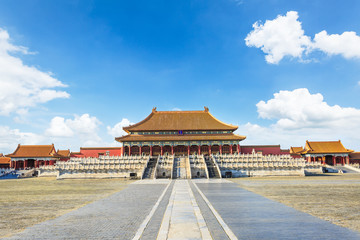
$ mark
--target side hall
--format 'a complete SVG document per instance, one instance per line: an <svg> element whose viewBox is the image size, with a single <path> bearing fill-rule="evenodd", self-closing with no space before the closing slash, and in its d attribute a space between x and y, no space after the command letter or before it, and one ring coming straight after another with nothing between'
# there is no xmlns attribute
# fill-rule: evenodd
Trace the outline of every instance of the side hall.
<svg viewBox="0 0 360 240"><path fill-rule="evenodd" d="M355 151L348 149L346 149L343 145L340 140L336 141L306 141L305 148L299 147L291 147L290 154L294 156L300 156L304 158L309 162L319 162L324 165L333 165L331 166L350 164L350 154Z"/></svg>

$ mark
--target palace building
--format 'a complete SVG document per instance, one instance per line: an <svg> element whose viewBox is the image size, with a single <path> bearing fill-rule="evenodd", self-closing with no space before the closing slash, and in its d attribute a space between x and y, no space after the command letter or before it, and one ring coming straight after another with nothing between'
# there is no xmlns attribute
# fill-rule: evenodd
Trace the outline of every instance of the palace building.
<svg viewBox="0 0 360 240"><path fill-rule="evenodd" d="M206 106L203 111L157 111L155 107L147 118L138 123L122 128L129 134L115 139L123 144L123 155L148 155L152 156L165 155L190 155L195 153L199 155L201 154L208 155L218 153L224 153L231 154L240 152L240 147L239 142L247 137L233 133L239 127L224 123L217 119L209 113L209 110Z"/></svg>
<svg viewBox="0 0 360 240"><path fill-rule="evenodd" d="M55 149L54 144L50 145L20 145L20 143L14 153L8 155L11 159L11 167L17 169L36 168L40 166L47 165L54 165L62 156L57 153Z"/></svg>
<svg viewBox="0 0 360 240"><path fill-rule="evenodd" d="M343 145L340 140L337 141L306 141L305 148L297 147L291 147L290 152L291 155L299 155L306 158L307 162L321 162L322 164L335 165L340 164L344 165L345 164L349 164L349 156L354 150L346 149Z"/></svg>

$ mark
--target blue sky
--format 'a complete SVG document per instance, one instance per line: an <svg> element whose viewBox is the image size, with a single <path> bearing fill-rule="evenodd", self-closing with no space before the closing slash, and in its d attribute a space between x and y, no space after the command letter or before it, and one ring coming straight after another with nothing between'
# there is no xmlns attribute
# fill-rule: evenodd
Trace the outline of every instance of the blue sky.
<svg viewBox="0 0 360 240"><path fill-rule="evenodd" d="M53 143L59 148L69 148L76 152L80 146L118 146L113 137L122 134L121 126L140 121L156 106L158 110L198 110L208 106L212 114L221 120L239 126L238 133L249 137L242 144L280 144L284 147L304 145L305 140L342 140L346 147L359 150L360 137L355 134L360 128L360 81L359 22L360 1L256 1L252 0L184 1L38 1L2 0L0 4L1 51L3 61L0 65L0 101L0 152L8 153L13 151L18 143L27 144L46 144ZM253 27L257 21L258 30Z"/></svg>

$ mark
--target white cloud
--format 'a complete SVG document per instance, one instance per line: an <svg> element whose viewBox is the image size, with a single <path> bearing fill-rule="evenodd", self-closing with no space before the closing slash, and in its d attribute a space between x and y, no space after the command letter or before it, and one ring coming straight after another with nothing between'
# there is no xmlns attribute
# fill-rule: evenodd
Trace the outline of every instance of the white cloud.
<svg viewBox="0 0 360 240"><path fill-rule="evenodd" d="M75 115L73 119L67 119L60 117L55 117L51 120L49 128L45 130L45 135L51 138L56 142L64 142L65 138L69 145L74 146L97 146L105 144L98 134L99 127L102 123L95 117L93 117L88 114L83 114L82 116Z"/></svg>
<svg viewBox="0 0 360 240"><path fill-rule="evenodd" d="M49 144L54 143L57 149L70 149L77 152L80 147L118 147L122 145L113 139L126 133L121 128L132 123L129 120L125 118L120 122L111 127L109 125L106 129L102 124L101 121L97 118L88 114L83 114L81 115L75 115L71 118L66 118L58 116L52 118L47 129L42 134L38 134L29 132L23 132L18 129L12 129L7 126L0 126L0 153L2 152L6 154L13 152L18 144Z"/></svg>
<svg viewBox="0 0 360 240"><path fill-rule="evenodd" d="M97 131L98 127L101 123L96 117L92 117L88 114L84 114L80 116L76 115L75 115L74 119L68 119L66 120L66 124L75 132L79 134L86 134L84 135L92 134Z"/></svg>
<svg viewBox="0 0 360 240"><path fill-rule="evenodd" d="M50 125L50 126L45 132L46 135L54 137L70 137L74 136L74 132L73 131L68 125L65 121L65 119L61 117L55 117L51 120Z"/></svg>
<svg viewBox="0 0 360 240"><path fill-rule="evenodd" d="M314 48L322 51L329 55L341 55L346 58L360 58L360 36L357 36L355 32L345 32L340 35L338 34L334 34L328 35L326 31L322 31L314 36Z"/></svg>
<svg viewBox="0 0 360 240"><path fill-rule="evenodd" d="M120 121L122 122L116 123L114 127L107 126L107 130L108 134L114 137L119 137L127 134L123 129L123 127L128 126L132 124L128 119L124 118Z"/></svg>
<svg viewBox="0 0 360 240"><path fill-rule="evenodd" d="M84 114L80 116L75 114L74 119L65 119L61 117L55 117L51 120L49 128L45 131L46 135L54 137L71 137L75 135L92 135L97 131L98 127L101 123L96 117L92 117L88 114Z"/></svg>
<svg viewBox="0 0 360 240"><path fill-rule="evenodd" d="M321 93L312 94L305 88L300 89L296 89L292 91L282 91L274 94L274 98L267 101L261 101L256 105L260 117L266 119L277 119L276 126L285 129L314 128L345 127L351 127L355 126L360 127L360 110L353 108L344 108L337 105L331 106L325 102Z"/></svg>
<svg viewBox="0 0 360 240"><path fill-rule="evenodd" d="M313 51L321 51L329 55L341 55L346 58L360 58L360 37L354 32L345 32L341 34L332 34L330 35L324 30L316 34L313 40L308 36L305 35L300 22L298 19L298 13L295 11L290 11L284 16L279 15L273 20L266 20L265 24L261 24L260 22L255 22L253 25L254 30L249 33L245 39L246 45L250 47L255 47L260 48L266 54L265 58L268 63L275 64L279 63L285 56L288 56L300 59L302 61L303 56Z"/></svg>
<svg viewBox="0 0 360 240"><path fill-rule="evenodd" d="M3 152L4 154L13 153L19 143L22 144L38 144L40 143L45 139L41 136L33 133L27 132L22 132L18 129L11 129L10 127L6 126L0 126L0 152Z"/></svg>
<svg viewBox="0 0 360 240"><path fill-rule="evenodd" d="M273 120L276 122L267 127L256 125L258 124L248 123L239 127L238 133L248 135L247 142L254 144L276 144L280 143L285 146L304 145L305 140L344 140L343 142L348 143L348 147L357 148L360 141L360 137L357 132L360 132L360 109L327 104L324 99L321 93L312 94L305 88L289 91L280 91L274 94L274 98L267 101L261 101L256 105L260 118Z"/></svg>
<svg viewBox="0 0 360 240"><path fill-rule="evenodd" d="M298 13L294 11L290 11L284 16L279 15L275 20L267 20L264 25L257 21L253 25L254 30L249 33L245 39L246 45L250 47L254 47L261 48L263 52L267 54L265 58L267 62L275 64L279 62L284 56L288 56L301 58L302 54L308 47L311 41L310 38L304 35L304 31L301 26L301 22L298 21Z"/></svg>
<svg viewBox="0 0 360 240"><path fill-rule="evenodd" d="M24 54L29 54L27 48L20 46L13 45L10 41L10 37L7 31L0 28L0 86L1 84L0 93L0 115L8 115L11 113L15 112L19 114L30 107L33 107L40 103L44 103L57 98L70 98L68 92L55 90L52 88L62 87L66 87L66 85L54 78L50 72L44 72L32 66L25 65L20 58L10 54L16 52Z"/></svg>

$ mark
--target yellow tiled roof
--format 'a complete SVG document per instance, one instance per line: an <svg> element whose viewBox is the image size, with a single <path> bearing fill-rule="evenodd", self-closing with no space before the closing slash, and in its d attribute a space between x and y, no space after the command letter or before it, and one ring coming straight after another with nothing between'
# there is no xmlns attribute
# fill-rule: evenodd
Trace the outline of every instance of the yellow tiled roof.
<svg viewBox="0 0 360 240"><path fill-rule="evenodd" d="M290 154L300 154L304 149L301 147L291 147L290 150Z"/></svg>
<svg viewBox="0 0 360 240"><path fill-rule="evenodd" d="M57 153L58 154L64 157L69 157L70 155L70 150L58 150Z"/></svg>
<svg viewBox="0 0 360 240"><path fill-rule="evenodd" d="M156 111L156 108L154 108L151 114L142 121L136 124L128 126L123 128L126 132L135 131L167 131L190 130L231 130L233 131L237 129L237 126L232 125L224 123L213 117L209 112L206 106L204 111Z"/></svg>
<svg viewBox="0 0 360 240"><path fill-rule="evenodd" d="M13 154L7 155L10 157L61 157L56 153L54 145L21 145L19 144L17 148Z"/></svg>
<svg viewBox="0 0 360 240"><path fill-rule="evenodd" d="M11 160L11 158L9 157L0 157L0 164L10 164Z"/></svg>
<svg viewBox="0 0 360 240"><path fill-rule="evenodd" d="M340 140L338 141L306 141L306 143L304 151L300 152L303 154L310 153L316 154L317 153L349 153L353 152L353 150L347 149L344 147Z"/></svg>

